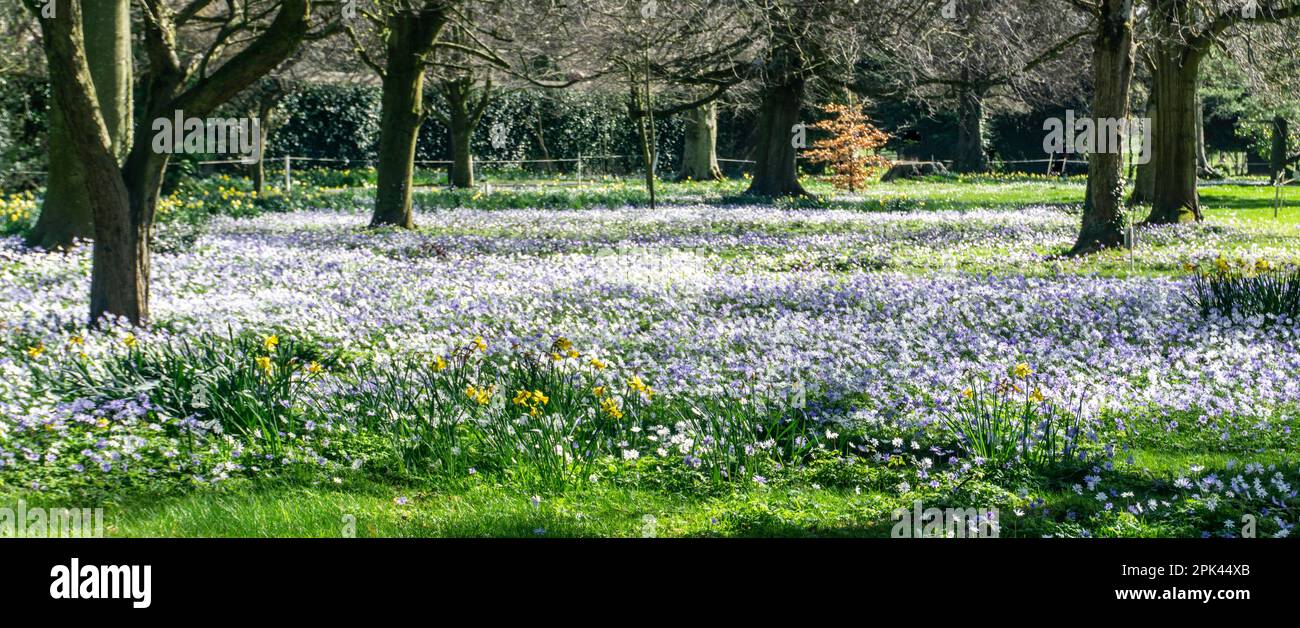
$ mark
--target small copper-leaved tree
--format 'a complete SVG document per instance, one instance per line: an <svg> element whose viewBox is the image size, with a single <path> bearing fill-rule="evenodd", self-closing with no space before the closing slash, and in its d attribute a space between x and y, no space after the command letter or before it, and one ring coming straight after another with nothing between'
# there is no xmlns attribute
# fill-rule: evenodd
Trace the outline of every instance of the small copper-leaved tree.
<svg viewBox="0 0 1300 628"><path fill-rule="evenodd" d="M831 183L839 188L854 191L864 188L874 169L889 167L889 161L875 152L888 141L889 135L870 124L866 115L854 108L837 104L830 104L822 108L830 117L815 124L811 127L828 132L829 136L815 142L804 157L814 162L827 164L832 170Z"/></svg>

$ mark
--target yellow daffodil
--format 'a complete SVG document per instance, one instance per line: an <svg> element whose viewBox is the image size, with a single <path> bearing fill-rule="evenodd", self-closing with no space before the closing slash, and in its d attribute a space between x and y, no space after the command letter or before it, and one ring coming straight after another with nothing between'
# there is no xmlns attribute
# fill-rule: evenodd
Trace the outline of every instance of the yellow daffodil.
<svg viewBox="0 0 1300 628"><path fill-rule="evenodd" d="M45 353L45 347L43 343L39 343L30 347L26 351L27 357L34 359L38 358Z"/></svg>
<svg viewBox="0 0 1300 628"><path fill-rule="evenodd" d="M278 336L274 335L269 335L263 338L263 344L264 348L268 351L273 351L278 346L279 342Z"/></svg>
<svg viewBox="0 0 1300 628"><path fill-rule="evenodd" d="M591 366L599 370L606 368L607 364L595 358L591 358L589 362Z"/></svg>
<svg viewBox="0 0 1300 628"><path fill-rule="evenodd" d="M79 346L84 345L84 338L79 335L74 335L69 338L69 344Z"/></svg>
<svg viewBox="0 0 1300 628"><path fill-rule="evenodd" d="M122 338L122 342L125 346L129 348L133 347L137 344L137 340L136 336L132 333L128 333Z"/></svg>
<svg viewBox="0 0 1300 628"><path fill-rule="evenodd" d="M323 370L322 366L319 362L313 361L307 364L305 368L307 373L313 375L320 374Z"/></svg>
<svg viewBox="0 0 1300 628"><path fill-rule="evenodd" d="M617 404L613 398L604 398L601 403L601 410L609 417L615 419L620 419L624 416Z"/></svg>
<svg viewBox="0 0 1300 628"><path fill-rule="evenodd" d="M266 374L268 375L272 373L273 365L269 356L259 356L255 358L256 366Z"/></svg>
<svg viewBox="0 0 1300 628"><path fill-rule="evenodd" d="M1026 363L1021 362L1021 363L1016 364L1013 370L1013 374L1018 378L1026 378L1032 375L1033 371L1030 366Z"/></svg>
<svg viewBox="0 0 1300 628"><path fill-rule="evenodd" d="M1035 388L1030 396L1031 400L1037 403L1041 403L1044 399L1044 396L1039 388Z"/></svg>
<svg viewBox="0 0 1300 628"><path fill-rule="evenodd" d="M599 398L604 396L606 391L606 386L597 386L592 389L593 395Z"/></svg>
<svg viewBox="0 0 1300 628"><path fill-rule="evenodd" d="M961 393L964 399L972 399L974 395L974 391L970 388L966 388Z"/></svg>
<svg viewBox="0 0 1300 628"><path fill-rule="evenodd" d="M466 388L465 392L468 397L479 405L486 405L490 402L493 395L495 387L491 386L481 388L471 385Z"/></svg>
<svg viewBox="0 0 1300 628"><path fill-rule="evenodd" d="M485 352L488 346L482 336L477 336L473 339L472 343L478 351Z"/></svg>
<svg viewBox="0 0 1300 628"><path fill-rule="evenodd" d="M447 366L446 362L442 356L436 356L433 361L431 365L434 371L440 371L445 370Z"/></svg>

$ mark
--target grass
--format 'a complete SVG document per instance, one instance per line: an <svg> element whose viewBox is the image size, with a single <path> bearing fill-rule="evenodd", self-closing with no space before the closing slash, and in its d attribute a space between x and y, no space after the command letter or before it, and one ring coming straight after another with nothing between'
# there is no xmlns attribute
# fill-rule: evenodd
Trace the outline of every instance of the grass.
<svg viewBox="0 0 1300 628"><path fill-rule="evenodd" d="M781 489L704 498L623 487L595 488L542 498L534 506L533 495L506 487L480 484L452 490L415 485L351 484L343 486L267 486L216 495L199 494L141 502L129 501L110 507L105 514L107 535L126 537L489 537L719 537L861 536L887 534L889 514L898 501L879 494L860 495L848 490Z"/></svg>

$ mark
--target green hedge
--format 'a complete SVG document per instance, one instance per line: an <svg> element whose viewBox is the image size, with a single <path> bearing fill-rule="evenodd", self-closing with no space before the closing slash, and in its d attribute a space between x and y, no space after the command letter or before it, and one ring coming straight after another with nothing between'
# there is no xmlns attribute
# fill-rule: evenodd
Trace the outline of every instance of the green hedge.
<svg viewBox="0 0 1300 628"><path fill-rule="evenodd" d="M622 172L641 167L640 147L636 127L629 122L624 98L612 94L572 91L512 91L499 93L490 104L473 138L473 152L479 161L553 158L570 158L579 154L627 155L628 159L608 164L611 170ZM365 161L378 151L380 98L378 87L320 84L298 84L279 109L286 122L276 130L270 143L270 154ZM678 166L685 124L680 116L656 120L657 144L660 151L660 173L670 173ZM420 130L416 159L433 161L450 159L449 132L432 116ZM430 106L443 107L442 97L433 89L429 89L426 100ZM504 140L494 145L493 130Z"/></svg>

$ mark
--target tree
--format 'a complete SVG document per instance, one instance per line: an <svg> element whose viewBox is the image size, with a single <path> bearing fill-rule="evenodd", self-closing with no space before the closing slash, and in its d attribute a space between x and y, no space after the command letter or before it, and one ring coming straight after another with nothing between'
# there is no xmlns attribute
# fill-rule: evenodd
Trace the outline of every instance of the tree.
<svg viewBox="0 0 1300 628"><path fill-rule="evenodd" d="M125 158L132 139L132 69L130 0L103 0L85 5L83 12L83 28L90 75L101 111L112 142L112 151L120 162ZM71 246L76 239L92 237L94 228L89 196L74 144L77 140L64 119L56 92L49 114L48 171L46 190L37 222L27 239L27 244L52 250Z"/></svg>
<svg viewBox="0 0 1300 628"><path fill-rule="evenodd" d="M874 152L888 141L889 136L869 123L867 116L857 109L845 105L829 104L822 109L829 117L815 124L813 128L827 132L829 136L814 142L812 149L804 155L810 161L828 164L834 169L831 179L835 186L854 192L865 187L873 169L887 167L890 162Z"/></svg>
<svg viewBox="0 0 1300 628"><path fill-rule="evenodd" d="M745 5L719 0L686 0L670 3L654 1L596 0L571 5L560 22L579 25L567 34L567 53L547 53L551 57L566 57L568 64L583 69L570 77L570 85L577 79L605 88L624 90L628 97L628 116L639 137L647 190L654 206L657 153L654 120L686 112L693 120L687 139L687 158L680 176L706 179L722 176L716 158L716 116L714 104L732 87L741 83L748 76L749 52L760 35L758 25Z"/></svg>
<svg viewBox="0 0 1300 628"><path fill-rule="evenodd" d="M380 132L376 197L371 226L395 226L413 229L412 202L414 162L418 131L428 114L424 102L424 83L435 42L451 19L452 0L430 0L420 3L400 2L385 8L382 12L364 14L379 28L384 52L383 65L371 59L357 34L351 28L347 29L361 57L380 77L382 85Z"/></svg>
<svg viewBox="0 0 1300 628"><path fill-rule="evenodd" d="M1091 109L1095 129L1117 128L1101 124L1101 120L1128 121L1132 79L1134 72L1134 0L1073 0L1073 4L1088 13L1092 18L1095 28L1092 65L1094 90ZM1123 245L1125 224L1122 210L1124 189L1123 162L1124 143L1116 132L1103 140L1106 146L1088 155L1088 180L1080 233L1071 254L1080 254Z"/></svg>
<svg viewBox="0 0 1300 628"><path fill-rule="evenodd" d="M1300 120L1300 48L1294 44L1300 37L1300 19L1274 24L1256 25L1241 36L1226 42L1207 61L1201 88L1209 112L1217 118L1236 121L1235 135L1252 151L1267 158L1272 182L1289 178L1286 171L1300 160L1300 154L1291 150L1292 143L1300 140L1291 121Z"/></svg>
<svg viewBox="0 0 1300 628"><path fill-rule="evenodd" d="M472 6L470 0L402 0L391 3L380 3L377 10L363 12L373 27L370 39L379 39L385 54L382 63L372 58L364 36L349 27L347 31L361 60L382 78L382 96L376 202L370 225L413 228L412 200L415 151L419 129L429 116L436 116L448 127L453 147L452 183L459 187L473 186L470 140L491 96L490 74L484 74L480 62L504 69L510 64L481 37L491 11L505 9L509 3L483 1ZM448 113L438 112L424 103L425 78L432 69L443 73L436 84L448 106ZM482 76L485 81L481 89L476 87Z"/></svg>
<svg viewBox="0 0 1300 628"><path fill-rule="evenodd" d="M929 111L939 102L956 111L957 137L954 149L954 170L966 173L988 172L991 167L987 146L987 122L992 112L1020 105L1056 103L1079 86L1075 68L1082 64L1076 53L1077 45L1092 31L1072 12L1061 13L1059 5L1038 0L934 0L916 3L916 8L898 19L900 32L882 39L869 58L863 91L875 97L904 98Z"/></svg>
<svg viewBox="0 0 1300 628"><path fill-rule="evenodd" d="M686 137L684 141L682 162L677 176L679 180L711 181L724 179L719 163L717 153L718 111L717 102L711 102L687 111Z"/></svg>
<svg viewBox="0 0 1300 628"><path fill-rule="evenodd" d="M311 0L282 0L243 7L247 11L214 10L212 0L194 0L177 13L163 0L142 0L142 43L149 67L141 81L140 92L144 97L141 120L124 166L118 163L103 110L98 103L86 53L81 0L56 0L55 11L47 15L40 0L24 0L41 25L51 84L70 134L82 140L73 143L89 189L95 236L92 267L90 310L91 323L97 323L104 314L122 316L134 324L147 324L149 313L150 238L169 153L156 150L153 134L141 130L153 128L154 120L169 120L178 115L201 118L291 56L311 29ZM210 44L184 63L177 32L186 25L218 25L204 32Z"/></svg>
<svg viewBox="0 0 1300 628"><path fill-rule="evenodd" d="M1243 24L1271 23L1300 16L1300 2L1255 2L1222 6L1208 0L1148 0L1148 17L1151 35L1150 62L1153 68L1153 95L1160 108L1152 126L1152 209L1145 223L1164 224L1201 220L1202 216L1197 189L1198 124L1195 117L1201 113L1198 93L1199 71L1203 61L1214 46L1222 43L1228 32Z"/></svg>
<svg viewBox="0 0 1300 628"><path fill-rule="evenodd" d="M450 186L457 188L470 188L474 186L474 169L471 143L474 134L493 96L493 71L508 68L510 64L493 49L492 41L507 36L496 30L495 19L502 17L494 11L504 7L499 3L484 3L478 7L469 7L460 13L463 19L449 25L447 38L440 43L434 66L437 75L436 86L446 109L445 113L437 108L430 108L430 113L448 130L451 150ZM479 8L476 12L467 9Z"/></svg>

